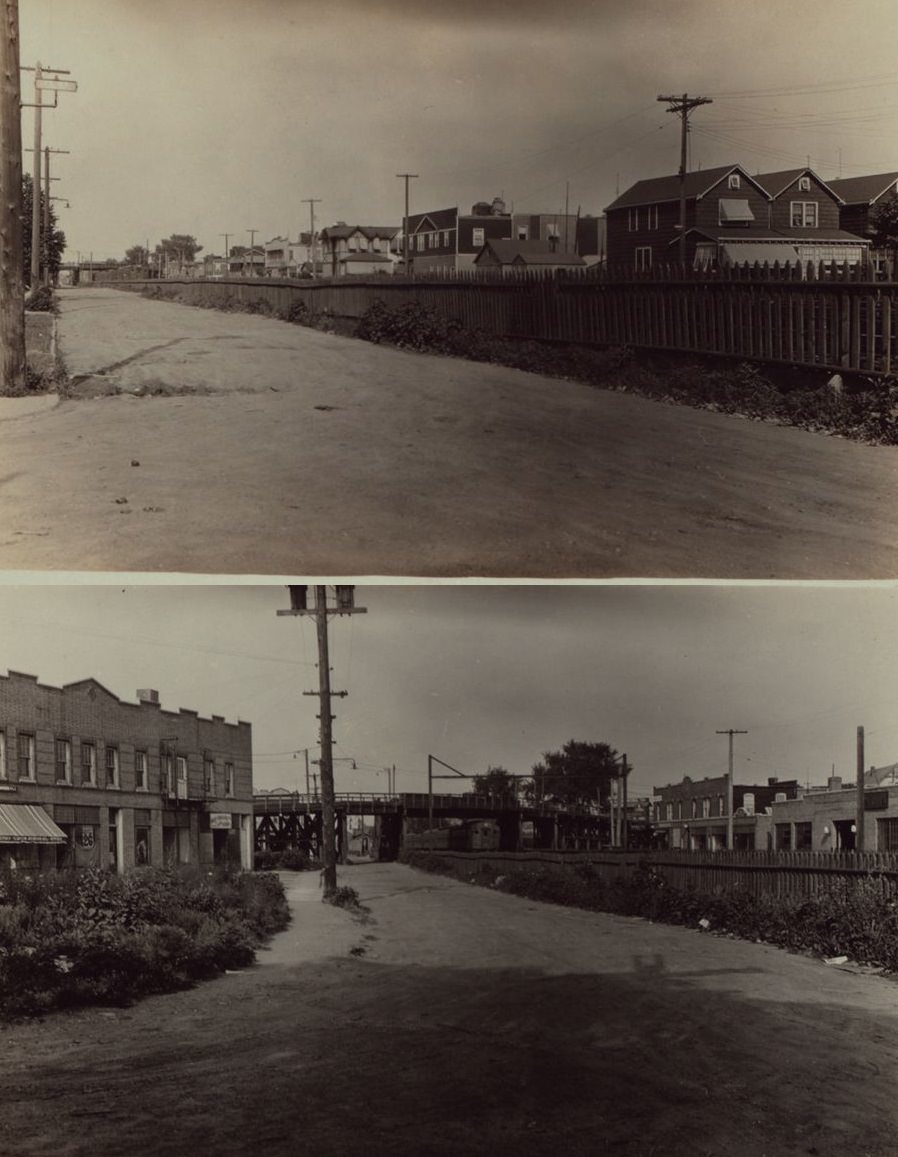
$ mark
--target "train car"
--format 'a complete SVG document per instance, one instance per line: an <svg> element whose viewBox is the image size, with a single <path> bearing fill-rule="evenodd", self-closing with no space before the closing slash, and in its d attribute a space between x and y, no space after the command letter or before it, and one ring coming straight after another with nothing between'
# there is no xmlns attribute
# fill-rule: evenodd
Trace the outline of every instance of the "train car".
<svg viewBox="0 0 898 1157"><path fill-rule="evenodd" d="M408 833L404 838L405 848L412 850L442 850L465 851L498 850L500 838L499 825L493 820L469 820L460 824L419 833Z"/></svg>

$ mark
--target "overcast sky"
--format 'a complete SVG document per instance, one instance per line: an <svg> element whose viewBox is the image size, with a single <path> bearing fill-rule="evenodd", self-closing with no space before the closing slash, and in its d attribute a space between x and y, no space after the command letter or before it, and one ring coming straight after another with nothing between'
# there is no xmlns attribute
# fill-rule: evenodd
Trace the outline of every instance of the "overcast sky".
<svg viewBox="0 0 898 1157"><path fill-rule="evenodd" d="M420 174L411 184L412 211L470 204L502 194L516 210L559 212L569 194L570 210L600 214L616 193L641 178L676 171L679 161L679 120L655 99L660 94L687 93L714 99L694 113L690 168L740 162L755 173L810 164L825 178L898 169L898 31L893 0L760 0L567 0L555 5L539 0L149 0L20 0L23 63L69 69L80 88L44 117L46 144L72 153L53 158L54 194L70 199L71 209L58 208L69 242L69 256L121 257L127 247L180 232L193 233L208 251L222 252L225 230L237 244L300 231L310 220L305 198L319 198L316 223L400 224L404 172ZM32 144L32 110L23 113L24 145Z"/></svg>
<svg viewBox="0 0 898 1157"><path fill-rule="evenodd" d="M386 790L379 768L396 763L398 790L426 791L427 754L474 774L496 764L526 775L545 751L558 749L569 739L606 742L630 757L633 791L644 795L657 785L726 772L727 740L717 729L748 729L736 739L736 782L765 782L769 775L823 783L833 766L848 780L855 775L857 725L866 727L868 766L898 761L898 590L860 587L359 586L356 601L369 612L331 624L333 688L351 693L334 704L337 790ZM317 745L317 699L301 693L317 689L315 630L311 620L275 616L289 601L284 587L0 587L0 670L23 670L55 686L92 676L128 702L138 687L156 687L166 709L184 707L252 722L257 786L304 790L304 760L291 752Z"/></svg>

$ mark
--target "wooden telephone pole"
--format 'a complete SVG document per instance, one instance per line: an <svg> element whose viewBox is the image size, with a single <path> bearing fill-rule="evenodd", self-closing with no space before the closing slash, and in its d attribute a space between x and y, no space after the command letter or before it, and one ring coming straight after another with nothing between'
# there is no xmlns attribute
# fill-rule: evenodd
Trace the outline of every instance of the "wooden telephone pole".
<svg viewBox="0 0 898 1157"><path fill-rule="evenodd" d="M291 609L277 611L277 616L306 616L315 618L317 629L319 680L318 692L303 692L307 695L319 695L320 758L322 813L323 892L325 900L331 898L337 890L335 829L336 819L333 771L333 747L331 701L334 697L346 697L348 692L331 690L330 676L327 616L366 613L366 608L354 607L354 586L335 586L334 605L328 606L327 586L319 585L314 588L315 596L313 607L308 605L308 586L289 586Z"/></svg>
<svg viewBox="0 0 898 1157"><path fill-rule="evenodd" d="M0 157L0 393L22 392L25 384L25 337L22 214L22 164L20 68L20 50L17 0L2 0L3 27L0 31Z"/></svg>
<svg viewBox="0 0 898 1157"><path fill-rule="evenodd" d="M726 807L727 815L727 850L732 851L734 841L733 810L734 795L733 791L734 769L734 755L733 736L739 734L748 734L746 730L731 729L717 730L716 734L726 734L729 738L729 748Z"/></svg>
<svg viewBox="0 0 898 1157"><path fill-rule="evenodd" d="M687 145L689 128L688 123L689 113L697 106L713 103L711 98L697 97L689 98L685 92L680 96L658 96L656 100L668 103L668 111L676 113L681 116L681 155L679 173L679 189L680 195L678 255L680 263L685 265L686 259L686 200L685 181L687 169Z"/></svg>

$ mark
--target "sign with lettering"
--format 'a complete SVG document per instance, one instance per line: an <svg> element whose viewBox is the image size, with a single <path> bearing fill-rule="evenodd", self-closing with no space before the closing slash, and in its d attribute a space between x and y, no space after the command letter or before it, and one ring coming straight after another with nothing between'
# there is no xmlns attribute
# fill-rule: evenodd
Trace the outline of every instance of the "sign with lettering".
<svg viewBox="0 0 898 1157"><path fill-rule="evenodd" d="M210 829L215 830L230 829L232 825L231 813L210 813Z"/></svg>

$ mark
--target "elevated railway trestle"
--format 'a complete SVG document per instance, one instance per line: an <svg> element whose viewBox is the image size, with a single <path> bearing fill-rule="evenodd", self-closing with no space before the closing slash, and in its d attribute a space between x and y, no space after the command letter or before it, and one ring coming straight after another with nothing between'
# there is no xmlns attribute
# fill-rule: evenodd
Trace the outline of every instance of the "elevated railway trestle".
<svg viewBox="0 0 898 1157"><path fill-rule="evenodd" d="M472 795L405 793L384 796L371 793L338 793L335 798L337 855L341 863L346 861L352 841L350 817L365 817L373 821L373 834L366 834L368 856L380 860L394 860L405 843L417 847L429 847L427 828L432 814L434 824L446 831L451 821L466 823L489 820L495 832L495 848L510 853L526 848L589 850L609 844L609 818L583 808L562 810L550 805L528 805L513 799L501 799ZM295 850L316 859L321 858L322 804L320 797L297 792L273 791L254 795L255 845L256 852Z"/></svg>

